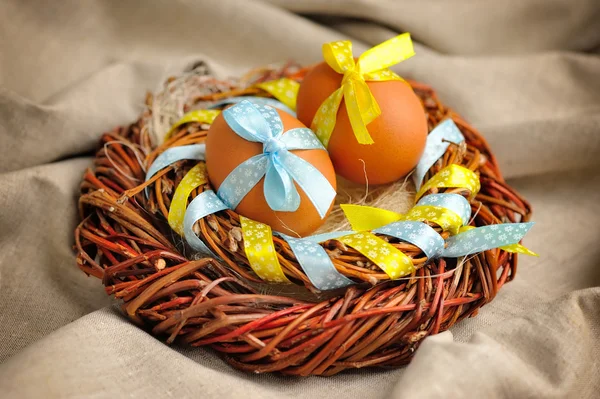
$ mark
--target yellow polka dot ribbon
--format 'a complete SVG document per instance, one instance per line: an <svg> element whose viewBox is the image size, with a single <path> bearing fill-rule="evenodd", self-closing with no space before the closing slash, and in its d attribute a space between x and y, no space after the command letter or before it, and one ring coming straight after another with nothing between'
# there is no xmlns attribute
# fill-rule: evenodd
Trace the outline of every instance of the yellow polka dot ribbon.
<svg viewBox="0 0 600 399"><path fill-rule="evenodd" d="M264 82L254 85L257 87L271 94L282 103L295 111L296 109L296 101L299 88L299 83L293 80L285 78Z"/></svg>
<svg viewBox="0 0 600 399"><path fill-rule="evenodd" d="M176 122L165 136L165 140L169 139L177 128L185 124L193 122L201 123L212 124L215 118L220 114L221 110L195 110L185 114L181 119Z"/></svg>
<svg viewBox="0 0 600 399"><path fill-rule="evenodd" d="M274 246L271 228L268 225L240 216L240 219L244 244L245 252L251 267L258 277L267 282L282 283L290 283L283 272Z"/></svg>
<svg viewBox="0 0 600 399"><path fill-rule="evenodd" d="M432 188L464 188L470 191L470 199L474 198L480 189L480 183L479 178L476 173L464 167L455 164L451 164L443 169L435 175L424 184L416 195L415 201L418 201L426 192Z"/></svg>
<svg viewBox="0 0 600 399"><path fill-rule="evenodd" d="M380 108L365 81L375 81L404 80L387 68L413 56L414 52L410 34L405 33L386 41L370 49L361 55L355 63L352 52L352 45L350 41L340 41L324 44L322 49L325 62L336 72L343 75L341 87L330 95L320 106L312 122L311 128L316 134L324 145L327 146L336 123L336 116L342 99L344 99L353 131L357 140L361 144L372 144L373 141L367 129L367 125L377 118L381 113Z"/></svg>
<svg viewBox="0 0 600 399"><path fill-rule="evenodd" d="M444 231L448 231L456 235L463 224L463 221L460 215L450 209L442 207L429 205L418 205L410 209L410 211L399 220L426 221L432 222L440 226Z"/></svg>
<svg viewBox="0 0 600 399"><path fill-rule="evenodd" d="M365 256L384 271L391 279L396 279L412 273L415 269L410 257L409 257L387 242L373 234L368 232L359 232L338 238L339 241L353 248Z"/></svg>
<svg viewBox="0 0 600 399"><path fill-rule="evenodd" d="M200 162L187 172L177 187L171 201L168 217L168 222L172 229L180 235L183 235L183 223L187 205L188 198L193 190L207 182L206 175L206 168L204 162Z"/></svg>

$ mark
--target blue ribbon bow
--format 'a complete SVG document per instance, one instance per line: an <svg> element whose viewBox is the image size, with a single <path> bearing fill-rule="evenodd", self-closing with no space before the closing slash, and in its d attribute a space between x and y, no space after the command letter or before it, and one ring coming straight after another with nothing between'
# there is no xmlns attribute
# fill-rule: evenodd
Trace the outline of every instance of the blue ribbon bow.
<svg viewBox="0 0 600 399"><path fill-rule="evenodd" d="M283 124L276 110L269 106L261 105L245 100L223 111L224 119L235 133L247 141L263 143L263 153L252 157L236 167L227 177L220 186L217 194L229 208L235 209L252 188L264 177L264 196L269 207L275 211L294 212L300 207L300 197L294 182L304 191L322 218L326 216L328 210L336 195L334 188L318 169L306 161L295 155L289 151L313 149L327 151L309 128L294 128L284 133Z"/></svg>

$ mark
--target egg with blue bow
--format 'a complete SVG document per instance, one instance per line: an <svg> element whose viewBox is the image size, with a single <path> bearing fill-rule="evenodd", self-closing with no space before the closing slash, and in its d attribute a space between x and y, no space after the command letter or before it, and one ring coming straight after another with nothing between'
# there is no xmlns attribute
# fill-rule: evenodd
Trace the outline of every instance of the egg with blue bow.
<svg viewBox="0 0 600 399"><path fill-rule="evenodd" d="M210 184L222 201L231 209L243 216L268 225L275 231L294 236L306 236L318 229L324 222L332 208L336 194L336 175L328 153L310 129L287 112L265 105L242 101L224 110L214 121L209 129L206 144L206 164Z"/></svg>

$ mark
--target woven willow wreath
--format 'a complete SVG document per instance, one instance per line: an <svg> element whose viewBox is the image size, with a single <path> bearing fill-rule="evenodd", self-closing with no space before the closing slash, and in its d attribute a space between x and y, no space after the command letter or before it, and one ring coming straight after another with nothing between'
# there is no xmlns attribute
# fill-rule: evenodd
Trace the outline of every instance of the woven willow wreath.
<svg viewBox="0 0 600 399"><path fill-rule="evenodd" d="M166 222L173 193L183 178L198 161L180 161L164 169L145 185L145 171L160 154L170 147L203 143L209 125L194 122L179 124L163 144L154 147L147 125L154 116L150 110L155 97L147 96L148 109L136 123L103 135L95 160L95 170L86 171L81 187L79 209L82 221L75 231L78 266L87 274L102 279L106 292L122 300L124 311L132 321L170 343L176 339L193 346L211 346L236 368L252 372L279 372L295 375L332 375L349 368L400 366L409 362L416 348L426 336L446 330L465 317L474 316L480 307L493 299L500 288L515 276L518 255L501 249L490 249L468 257L427 259L419 247L383 234L375 234L412 259L413 274L394 281L362 253L333 238L321 243L337 271L357 284L322 295L277 296L262 294L264 285L251 268L245 252L239 215L228 209L198 220L193 231L220 259L191 257L181 238L171 230ZM531 215L530 205L504 182L493 155L483 137L456 114L441 104L430 87L416 82L410 82L426 111L430 131L445 119L453 119L466 140L461 145L451 144L423 179L427 181L449 165L460 165L478 174L482 189L469 202L474 215L470 223L473 227L528 221ZM275 236L273 241L282 270L290 281L318 293L296 258L287 241ZM197 96L197 104L240 95L270 95L255 85L236 88L237 82L220 82L207 78L197 83L199 89L209 81L216 92ZM254 79L254 83L285 77L300 81L306 71L287 66L281 70L263 70ZM468 197L470 193L463 189L431 189L427 193L455 193ZM427 223L446 240L450 234L434 223ZM210 187L206 185L195 189L190 196L191 200Z"/></svg>

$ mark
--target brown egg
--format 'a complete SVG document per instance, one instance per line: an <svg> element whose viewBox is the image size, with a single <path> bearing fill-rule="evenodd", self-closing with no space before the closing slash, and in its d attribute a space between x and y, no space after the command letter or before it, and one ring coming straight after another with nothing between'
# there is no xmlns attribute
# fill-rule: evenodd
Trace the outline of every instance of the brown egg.
<svg viewBox="0 0 600 399"><path fill-rule="evenodd" d="M328 150L336 172L344 178L359 183L365 183L365 168L369 184L382 184L396 181L405 176L416 166L424 150L428 130L425 112L419 99L408 84L402 81L366 82L381 110L381 115L366 127L375 144L359 144L352 130L344 101L340 105L337 115L337 120L328 145ZM321 63L312 69L305 77L300 87L297 99L297 110L298 118L309 127L322 102L332 93L340 87L343 76L337 73L325 63Z"/></svg>
<svg viewBox="0 0 600 399"><path fill-rule="evenodd" d="M264 176L250 191L243 199L235 210L239 214L251 219L270 225L272 229L293 236L297 235L306 236L313 232L324 223L325 218L322 219L310 200L295 181L295 184L301 199L299 208L294 212L285 212L273 211L266 202L263 191L264 181ZM215 119L208 132L206 143L206 162L210 183L216 192L229 173L246 160L263 152L263 144L248 141L239 136L229 127L221 114ZM335 172L327 152L323 150L311 149L313 150L296 150L290 151L311 164L321 172L332 186L336 190ZM284 132L294 128L302 128L306 126L285 111L277 110L284 126ZM333 200L328 212L330 212L333 205Z"/></svg>

